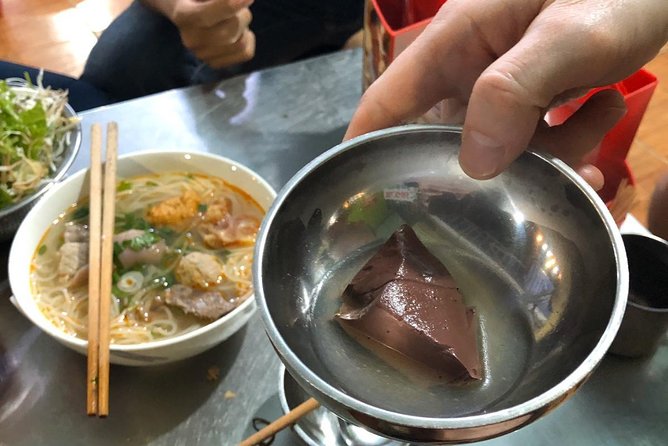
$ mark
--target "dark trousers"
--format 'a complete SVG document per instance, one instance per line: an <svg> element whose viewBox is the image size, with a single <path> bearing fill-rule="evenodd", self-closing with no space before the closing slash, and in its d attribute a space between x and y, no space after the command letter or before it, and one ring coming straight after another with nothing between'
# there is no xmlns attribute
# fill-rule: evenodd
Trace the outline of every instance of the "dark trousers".
<svg viewBox="0 0 668 446"><path fill-rule="evenodd" d="M107 94L94 86L85 81L81 81L70 77L50 72L44 72L43 80L43 84L54 89L65 89L69 91L68 102L73 108L77 112L108 104L112 101ZM24 78L26 73L29 75L32 82L36 82L37 77L39 72L38 68L21 65L9 62L0 61L0 79L4 79L13 77Z"/></svg>
<svg viewBox="0 0 668 446"><path fill-rule="evenodd" d="M250 28L256 35L256 55L251 61L229 68L218 70L212 69L200 61L182 45L178 30L169 20L136 0L103 33L90 54L81 79L108 93L115 100L123 100L180 87L212 82L251 71L264 68L339 49L351 35L362 27L364 0L256 0L251 7L253 18Z"/></svg>

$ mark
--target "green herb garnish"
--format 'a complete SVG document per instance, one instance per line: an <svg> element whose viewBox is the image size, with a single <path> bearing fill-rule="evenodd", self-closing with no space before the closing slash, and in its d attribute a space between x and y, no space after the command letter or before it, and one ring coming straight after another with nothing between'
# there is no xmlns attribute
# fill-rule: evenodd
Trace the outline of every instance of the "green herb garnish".
<svg viewBox="0 0 668 446"><path fill-rule="evenodd" d="M151 232L143 232L145 233L132 239L123 242L122 245L129 248L134 251L140 251L144 249L148 248L160 241L161 239L159 236Z"/></svg>
<svg viewBox="0 0 668 446"><path fill-rule="evenodd" d="M117 187L117 192L121 192L125 191L130 190L132 189L133 185L130 181L125 180L121 180L123 181L120 181Z"/></svg>
<svg viewBox="0 0 668 446"><path fill-rule="evenodd" d="M89 207L87 206L80 206L75 209L72 213L70 219L70 221L74 222L82 220L87 220L89 216Z"/></svg>
<svg viewBox="0 0 668 446"><path fill-rule="evenodd" d="M157 277L153 281L154 284L160 287L167 288L171 288L169 287L173 286L176 281L175 277L173 273L170 272L166 274L167 275Z"/></svg>
<svg viewBox="0 0 668 446"><path fill-rule="evenodd" d="M77 120L63 115L63 108L67 100L67 91L50 89L42 87L41 72L35 85L28 79L24 82L20 80L11 84L4 80L0 80L0 165L4 168L0 173L0 208L8 206L21 200L35 191L53 173L63 156L67 142L65 136L76 124Z"/></svg>
<svg viewBox="0 0 668 446"><path fill-rule="evenodd" d="M125 214L119 215L116 218L116 225L115 232L118 233L126 231L132 229L137 229L146 230L150 229L149 223L140 216L132 213Z"/></svg>
<svg viewBox="0 0 668 446"><path fill-rule="evenodd" d="M13 201L13 199L11 195L6 189L6 185L2 184L0 184L0 208L2 208L11 205Z"/></svg>

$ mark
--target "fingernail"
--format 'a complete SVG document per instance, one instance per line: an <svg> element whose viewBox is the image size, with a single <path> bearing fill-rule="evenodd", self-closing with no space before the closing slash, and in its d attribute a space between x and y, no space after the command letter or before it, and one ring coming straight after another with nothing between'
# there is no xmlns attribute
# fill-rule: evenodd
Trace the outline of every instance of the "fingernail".
<svg viewBox="0 0 668 446"><path fill-rule="evenodd" d="M466 151L462 157L462 161L463 167L467 174L475 178L488 178L498 173L505 160L505 151L503 146L494 139L477 131L470 131L466 140Z"/></svg>

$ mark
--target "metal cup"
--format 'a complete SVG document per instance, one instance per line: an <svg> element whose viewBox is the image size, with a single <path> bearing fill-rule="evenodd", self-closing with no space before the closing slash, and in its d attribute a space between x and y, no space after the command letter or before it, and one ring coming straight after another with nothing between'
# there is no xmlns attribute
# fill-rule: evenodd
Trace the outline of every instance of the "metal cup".
<svg viewBox="0 0 668 446"><path fill-rule="evenodd" d="M623 239L628 259L630 277L629 297L620 329L609 351L618 355L632 357L651 356L656 351L668 328L668 242L652 235L624 234Z"/></svg>

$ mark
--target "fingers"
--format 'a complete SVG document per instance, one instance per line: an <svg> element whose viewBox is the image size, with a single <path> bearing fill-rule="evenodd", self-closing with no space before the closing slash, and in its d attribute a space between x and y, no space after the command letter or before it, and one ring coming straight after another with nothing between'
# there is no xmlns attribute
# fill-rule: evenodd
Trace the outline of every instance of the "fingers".
<svg viewBox="0 0 668 446"><path fill-rule="evenodd" d="M208 28L213 26L236 15L241 10L250 6L254 0L181 0L176 2L171 18L173 22L180 29L192 27L203 28Z"/></svg>
<svg viewBox="0 0 668 446"><path fill-rule="evenodd" d="M426 50L421 50L419 40L414 45L405 50L388 68L365 92L355 113L352 118L344 138L348 139L361 134L399 124L428 110L438 99L447 97L446 92L436 93L442 89L438 84L438 79L429 72L437 65L431 66L425 58L430 52ZM429 97L424 92L434 92ZM447 85L446 81L440 85Z"/></svg>
<svg viewBox="0 0 668 446"><path fill-rule="evenodd" d="M495 176L508 166L528 145L545 109L559 96L580 87L590 87L606 83L611 64L615 64L614 54L618 47L616 38L605 25L606 14L603 10L599 16L579 17L575 11L563 9L558 13L544 12L534 20L521 40L486 69L477 80L471 93L464 126L460 163L465 172L474 178L485 179ZM580 42L584 40L596 47L595 51Z"/></svg>
<svg viewBox="0 0 668 446"><path fill-rule="evenodd" d="M573 166L580 176L596 190L600 190L604 184L604 177L601 171L594 166L583 162L586 157L601 141L604 137L626 113L626 107L622 95L615 90L604 90L597 93L587 100L583 106L562 125L551 127L541 127L532 140L532 146L549 152Z"/></svg>
<svg viewBox="0 0 668 446"><path fill-rule="evenodd" d="M213 68L220 68L244 62L250 60L254 57L255 53L256 39L254 33L249 30L246 30L240 39L236 42L228 47L228 51L219 56L204 61Z"/></svg>
<svg viewBox="0 0 668 446"><path fill-rule="evenodd" d="M346 139L368 132L412 120L428 111L451 122L459 119L457 111L466 108L460 162L464 170L474 178L490 178L501 172L526 148L538 129L537 140L562 140L564 145L549 149L573 163L579 162L583 153L595 144L623 113L622 105L610 96L595 97L564 126L547 130L539 127L545 110L557 102L594 87L610 84L625 78L647 61L665 42L665 20L668 2L647 1L643 11L630 9L626 2L553 0L510 2L503 0L488 0L483 7L469 0L449 0L416 41L398 57L364 94L345 135ZM444 100L443 105L436 110L431 107Z"/></svg>
<svg viewBox="0 0 668 446"><path fill-rule="evenodd" d="M392 62L387 69L365 92L346 132L345 139L371 131L399 124L423 114L441 100L451 98L466 100L476 78L496 56L490 46L486 35L479 30L495 19L496 9L502 10L507 7L504 2L489 2L484 9L476 6L475 2L450 0L446 2L432 22L413 43ZM492 39L499 44L499 51L505 50L505 38Z"/></svg>
<svg viewBox="0 0 668 446"><path fill-rule="evenodd" d="M602 189L604 185L604 177L602 173L599 169L594 166L589 164L586 164L576 168L576 172L595 190L598 191Z"/></svg>
<svg viewBox="0 0 668 446"><path fill-rule="evenodd" d="M196 27L180 27L181 37L184 45L198 58L213 68L220 68L247 61L253 58L255 53L255 35L248 29L252 19L252 14L248 8L243 8L224 20L212 26L206 28Z"/></svg>
<svg viewBox="0 0 668 446"><path fill-rule="evenodd" d="M252 15L249 9L245 8L238 12L233 16L214 26L209 28L197 28L185 29L181 32L183 44L199 58L203 60L220 56L222 53L226 52L226 48L232 44L236 43L247 30L252 19Z"/></svg>
<svg viewBox="0 0 668 446"><path fill-rule="evenodd" d="M532 140L532 147L549 152L573 166L579 166L587 154L600 143L603 138L626 113L626 107L622 95L615 90L603 90L594 95L573 115L562 125L552 127L541 126Z"/></svg>

